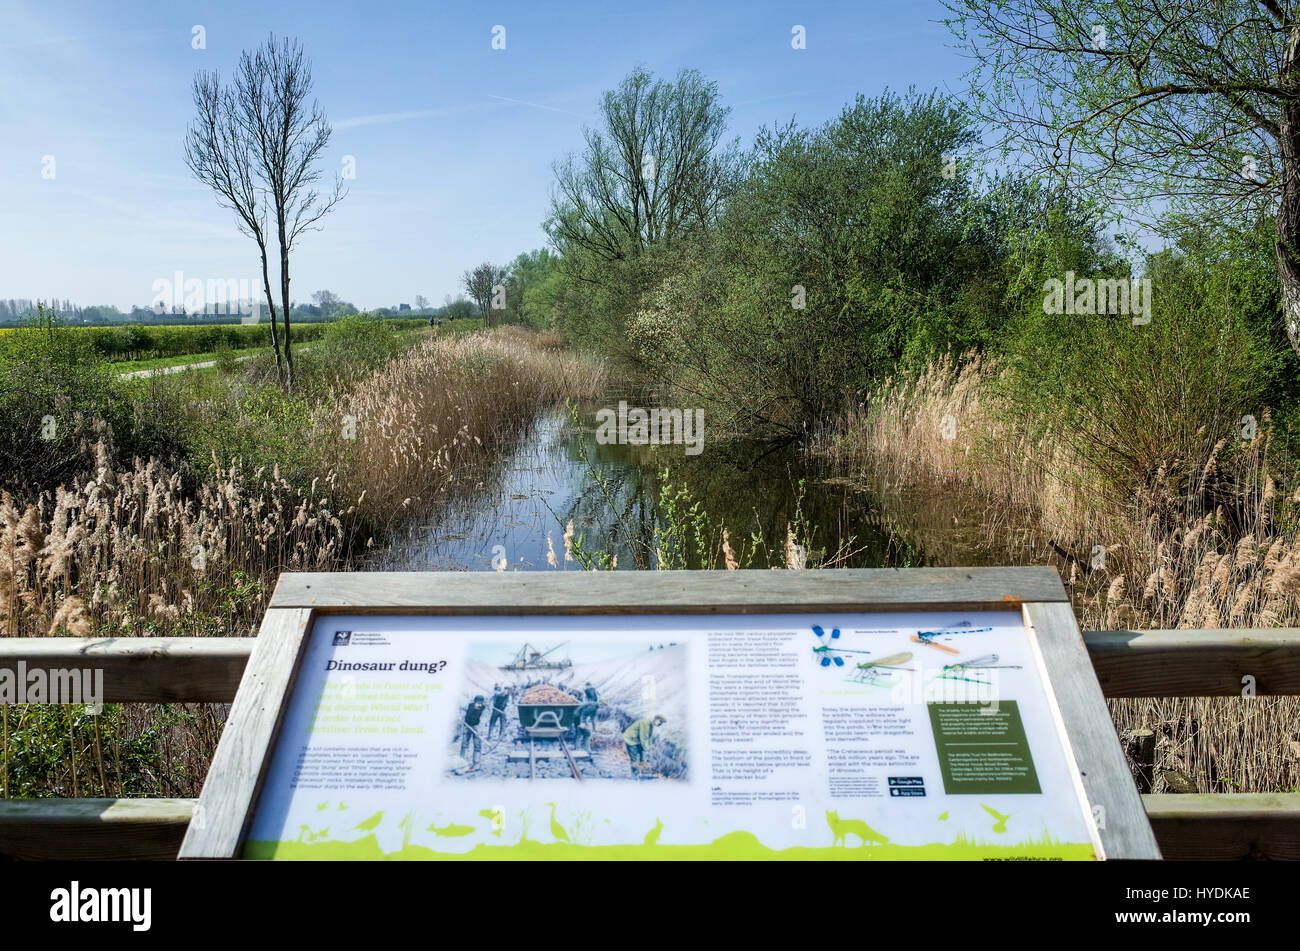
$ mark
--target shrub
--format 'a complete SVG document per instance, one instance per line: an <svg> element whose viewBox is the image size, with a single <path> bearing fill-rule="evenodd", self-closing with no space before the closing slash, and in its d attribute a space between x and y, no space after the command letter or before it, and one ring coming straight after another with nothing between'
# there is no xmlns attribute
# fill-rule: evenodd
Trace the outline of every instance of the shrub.
<svg viewBox="0 0 1300 951"><path fill-rule="evenodd" d="M33 324L0 338L0 489L29 495L33 488L57 485L88 469L93 472L95 442L105 440L111 458L129 458L133 455L170 455L177 447L153 420L138 420L121 384L107 368L85 334L65 328L41 307Z"/></svg>

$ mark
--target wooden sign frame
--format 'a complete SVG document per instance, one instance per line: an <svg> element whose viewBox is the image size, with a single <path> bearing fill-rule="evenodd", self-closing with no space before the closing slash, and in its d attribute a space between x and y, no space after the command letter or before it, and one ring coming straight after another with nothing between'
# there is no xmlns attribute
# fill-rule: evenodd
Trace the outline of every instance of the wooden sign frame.
<svg viewBox="0 0 1300 951"><path fill-rule="evenodd" d="M1088 802L1095 814L1106 859L1159 859L1160 853L1116 735L1106 704L1061 581L1052 568L979 568L855 569L796 571L531 572L282 573L271 600L179 854L182 859L238 857L270 763L304 649L316 618L328 614L448 615L665 614L768 614L825 611L850 612L961 611L1022 609L1031 640L1044 661L1049 697L1056 707Z"/></svg>

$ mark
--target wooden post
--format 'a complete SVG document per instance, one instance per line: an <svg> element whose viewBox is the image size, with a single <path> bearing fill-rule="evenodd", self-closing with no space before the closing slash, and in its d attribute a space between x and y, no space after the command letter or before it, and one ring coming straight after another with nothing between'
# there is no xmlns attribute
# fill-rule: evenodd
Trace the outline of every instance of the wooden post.
<svg viewBox="0 0 1300 951"><path fill-rule="evenodd" d="M1154 731L1143 729L1137 729L1130 732L1124 739L1124 746L1130 768L1140 793L1145 794L1152 792L1154 780L1154 764L1156 744L1156 737Z"/></svg>

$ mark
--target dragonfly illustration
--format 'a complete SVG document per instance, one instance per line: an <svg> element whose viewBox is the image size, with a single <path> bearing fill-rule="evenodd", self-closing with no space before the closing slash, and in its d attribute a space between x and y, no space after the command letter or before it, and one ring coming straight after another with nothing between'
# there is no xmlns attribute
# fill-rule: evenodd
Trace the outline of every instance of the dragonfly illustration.
<svg viewBox="0 0 1300 951"><path fill-rule="evenodd" d="M871 661L857 663L857 671L849 681L874 686L890 684L889 672L895 670L913 670L913 668L902 666L913 658L912 652L902 652Z"/></svg>
<svg viewBox="0 0 1300 951"><path fill-rule="evenodd" d="M981 669L1022 669L1021 665L999 664L999 654L991 653L972 659L943 666L945 671L969 671Z"/></svg>
<svg viewBox="0 0 1300 951"><path fill-rule="evenodd" d="M945 637L956 634L979 633L992 631L992 627L973 628L970 621L963 621L947 629L930 631L919 631L911 637L911 641L934 648L947 653L958 654L961 653L956 649L936 642L934 638Z"/></svg>
<svg viewBox="0 0 1300 951"><path fill-rule="evenodd" d="M840 639L840 630L834 627L828 636L820 625L812 625L812 631L819 639L818 646L813 648L814 655L819 659L820 666L829 667L833 664L838 667L844 667L845 661L841 654L870 654L870 651L841 648L834 645Z"/></svg>
<svg viewBox="0 0 1300 951"><path fill-rule="evenodd" d="M940 679L960 680L985 685L991 683L987 676L982 675L982 671L993 669L1022 669L1020 665L998 664L999 655L992 653L968 660L944 666L943 672L938 675ZM970 673L974 676L962 676Z"/></svg>

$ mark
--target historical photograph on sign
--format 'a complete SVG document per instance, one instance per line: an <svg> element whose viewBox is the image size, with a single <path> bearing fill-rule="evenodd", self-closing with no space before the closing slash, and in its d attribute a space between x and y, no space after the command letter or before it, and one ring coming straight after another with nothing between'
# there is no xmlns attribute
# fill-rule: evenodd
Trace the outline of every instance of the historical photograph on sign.
<svg viewBox="0 0 1300 951"><path fill-rule="evenodd" d="M643 782L686 779L688 768L686 646L678 642L582 642L532 643L521 640L473 645L467 658L447 760L447 774L458 779L586 780L605 779Z"/></svg>

